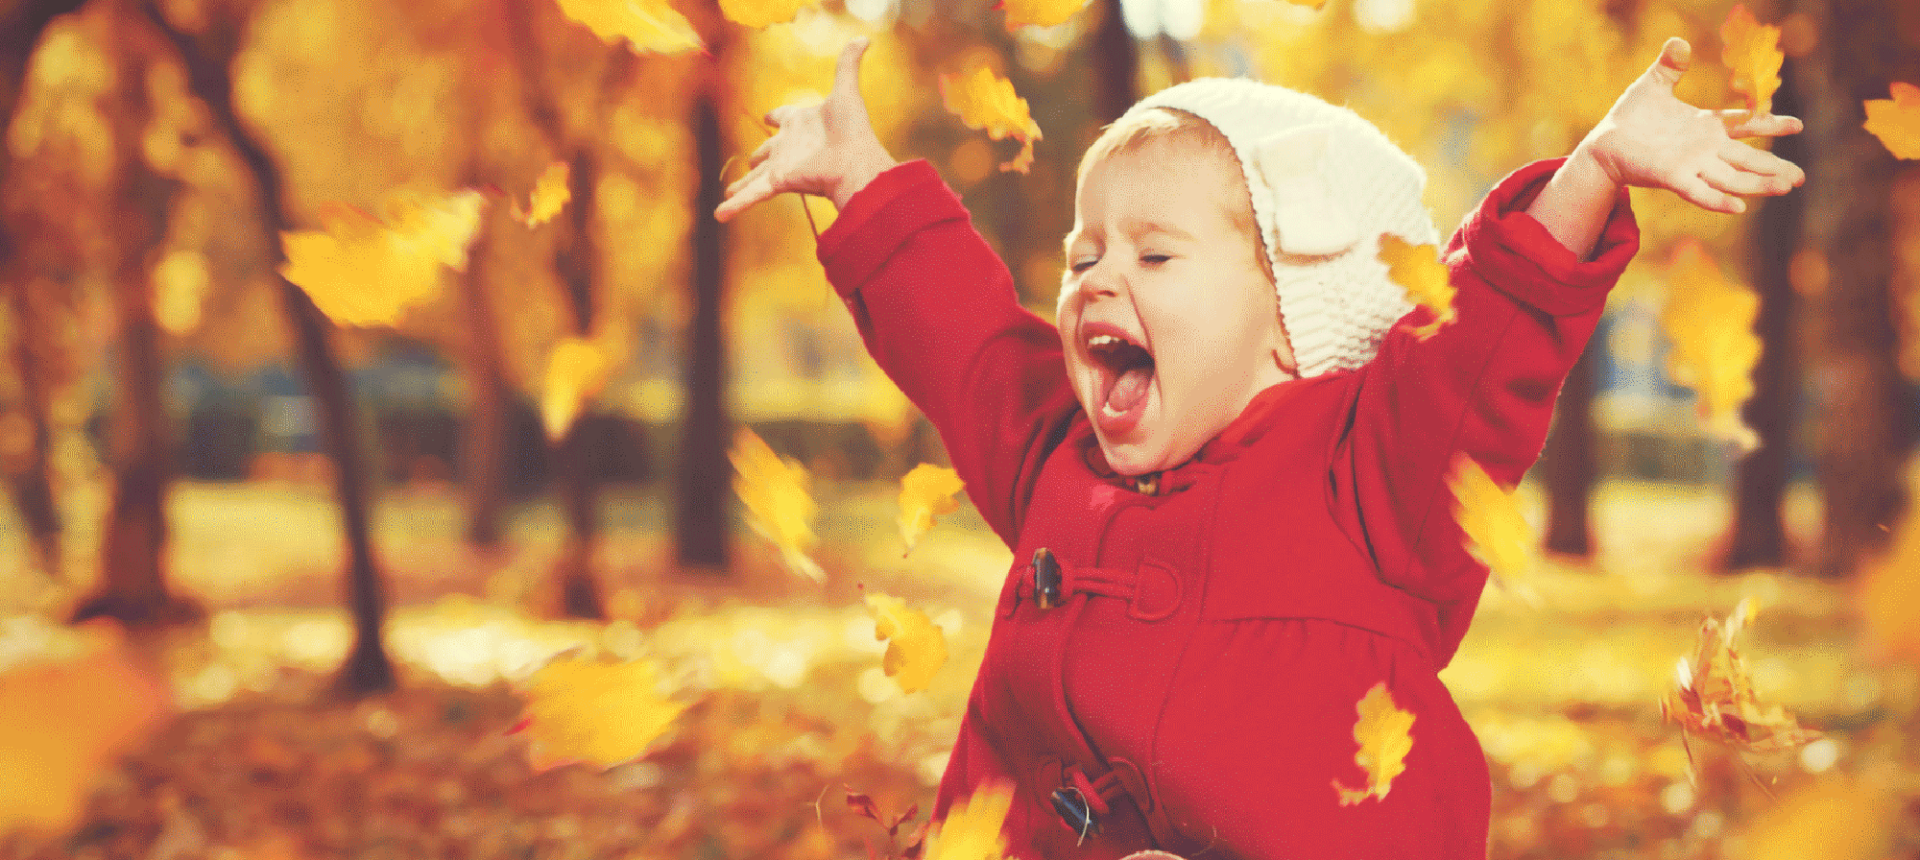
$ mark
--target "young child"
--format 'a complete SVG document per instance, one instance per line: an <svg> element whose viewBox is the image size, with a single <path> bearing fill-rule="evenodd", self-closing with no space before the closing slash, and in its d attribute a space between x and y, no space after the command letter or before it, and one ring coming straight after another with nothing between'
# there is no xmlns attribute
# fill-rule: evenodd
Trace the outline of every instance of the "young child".
<svg viewBox="0 0 1920 860"><path fill-rule="evenodd" d="M1797 119L1695 110L1672 95L1690 52L1677 38L1567 158L1528 165L1501 181L1445 246L1458 318L1425 339L1414 331L1434 314L1410 306L1377 257L1381 236L1435 242L1418 167L1366 121L1305 94L1242 80L1192 81L1148 97L1105 131L1083 159L1056 323L1051 326L1019 306L1009 273L972 228L961 203L924 161L897 165L874 138L857 85L862 41L843 52L832 95L821 105L779 107L768 118L778 129L715 214L723 220L782 191L829 196L841 211L817 251L874 357L937 427L977 509L1015 552L983 661L938 798L937 815L987 783L1011 783L1015 799L1003 831L1018 858L1113 858L1154 849L1207 858L1485 858L1492 789L1481 747L1436 674L1459 646L1487 577L1452 518L1445 477L1456 454L1472 457L1498 481L1516 483L1541 451L1556 394L1639 241L1625 186L1665 187L1712 211L1741 212L1740 195L1785 193L1804 179L1799 168L1734 139L1798 132ZM1375 782L1356 760L1358 704L1378 684L1413 718L1403 771Z"/></svg>

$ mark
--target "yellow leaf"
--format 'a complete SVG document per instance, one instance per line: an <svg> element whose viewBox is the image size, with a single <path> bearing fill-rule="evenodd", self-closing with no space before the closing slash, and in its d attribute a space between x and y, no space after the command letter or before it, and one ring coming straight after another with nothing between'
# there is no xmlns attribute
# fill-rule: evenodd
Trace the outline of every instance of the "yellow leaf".
<svg viewBox="0 0 1920 860"><path fill-rule="evenodd" d="M1877 658L1920 662L1920 511L1909 511L1904 516L1885 554L1868 562L1862 570L1856 600L1863 621L1869 650ZM1920 475L1908 482L1910 498L1920 498Z"/></svg>
<svg viewBox="0 0 1920 860"><path fill-rule="evenodd" d="M102 647L87 655L66 661L25 664L0 673L0 789L0 836L17 828L57 832L73 826L83 812L95 778L120 755L140 740L168 710L167 694L159 682L120 653L116 647Z"/></svg>
<svg viewBox="0 0 1920 860"><path fill-rule="evenodd" d="M603 662L562 654L534 673L523 685L524 708L521 722L514 731L524 732L530 741L529 754L534 768L541 770L572 762L585 762L607 768L641 757L688 706L661 694L659 671L651 661Z"/></svg>
<svg viewBox="0 0 1920 860"><path fill-rule="evenodd" d="M944 106L970 128L987 131L992 139L1001 140L1010 136L1023 142L1023 148L1013 159L999 166L1002 171L1017 170L1025 174L1033 161L1033 142L1042 138L1041 130L1030 114L1028 103L1016 93L1011 82L1001 77L983 63L964 72L941 75L939 80Z"/></svg>
<svg viewBox="0 0 1920 860"><path fill-rule="evenodd" d="M1751 677L1734 644L1739 634L1755 617L1756 604L1745 598L1725 621L1709 617L1703 621L1692 661L1682 658L1677 665L1677 687L1661 701L1663 717L1680 722L1686 732L1753 752L1767 752L1797 747L1822 737L1819 732L1804 729L1779 705L1761 706L1752 688Z"/></svg>
<svg viewBox="0 0 1920 860"><path fill-rule="evenodd" d="M926 690L934 674L947 662L948 650L943 631L920 610L908 607L901 599L871 590L866 596L868 607L875 620L875 638L888 641L888 647L883 659L883 670L907 693Z"/></svg>
<svg viewBox="0 0 1920 860"><path fill-rule="evenodd" d="M720 0L720 6L724 16L738 25L754 28L763 28L770 25L792 21L801 9L814 4L819 0Z"/></svg>
<svg viewBox="0 0 1920 860"><path fill-rule="evenodd" d="M809 476L802 465L781 457L749 429L742 427L738 433L730 458L736 470L735 491L748 510L748 523L757 532L774 544L789 568L818 582L824 581L824 571L806 554L816 540L811 526L818 509L808 492Z"/></svg>
<svg viewBox="0 0 1920 860"><path fill-rule="evenodd" d="M1007 845L1001 831L1012 804L1013 787L1010 783L996 782L980 785L968 798L955 802L944 819L929 838L923 860L1005 860Z"/></svg>
<svg viewBox="0 0 1920 860"><path fill-rule="evenodd" d="M1010 31L1023 26L1052 26L1064 23L1087 4L1089 0L1001 0L995 7L1004 10L1006 27Z"/></svg>
<svg viewBox="0 0 1920 860"><path fill-rule="evenodd" d="M1433 321L1416 329L1417 335L1424 340L1456 317L1452 303L1456 290L1451 283L1449 269L1438 261L1437 248L1432 244L1413 245L1394 235L1382 234L1378 258L1389 266L1389 278L1406 290L1410 300L1431 308L1436 315Z"/></svg>
<svg viewBox="0 0 1920 860"><path fill-rule="evenodd" d="M1768 807L1745 834L1746 860L1872 860L1887 856L1900 807L1899 798L1890 790L1863 778L1835 776L1800 789Z"/></svg>
<svg viewBox="0 0 1920 860"><path fill-rule="evenodd" d="M1325 5L1326 0L1287 0L1294 5L1307 6L1317 10L1321 8Z"/></svg>
<svg viewBox="0 0 1920 860"><path fill-rule="evenodd" d="M692 50L705 50L700 37L685 17L671 7L666 0L557 0L562 12L570 19L586 26L599 38L609 44L616 44L623 39L629 41L637 51L664 54L674 54Z"/></svg>
<svg viewBox="0 0 1920 860"><path fill-rule="evenodd" d="M1463 531L1482 559L1494 573L1509 580L1522 576L1530 569L1534 537L1511 491L1496 484L1475 461L1465 455L1456 455L1447 480L1454 497L1454 513Z"/></svg>
<svg viewBox="0 0 1920 860"><path fill-rule="evenodd" d="M956 511L960 504L955 495L964 488L964 483L953 469L923 463L918 465L903 478L899 498L900 511L898 524L909 554L919 539L931 528L935 517Z"/></svg>
<svg viewBox="0 0 1920 860"><path fill-rule="evenodd" d="M1779 73L1785 57L1779 48L1780 27L1760 25L1744 4L1736 4L1730 10L1721 30L1723 45L1723 62L1730 71L1732 89L1746 97L1747 109L1754 114L1770 114L1772 96L1781 84Z"/></svg>
<svg viewBox="0 0 1920 860"><path fill-rule="evenodd" d="M404 309L430 299L440 289L442 267L465 269L468 248L478 232L486 201L478 191L464 190L434 200L399 194L389 200L384 220L343 204L323 204L318 211L323 230L282 232L286 260L280 267L281 275L305 291L321 311L340 325L363 326L394 323Z"/></svg>
<svg viewBox="0 0 1920 860"><path fill-rule="evenodd" d="M1749 451L1758 444L1757 434L1743 422L1739 412L1753 392L1752 370L1761 353L1761 341L1752 329L1760 301L1751 289L1726 277L1701 243L1688 239L1676 247L1668 272L1670 288L1660 321L1672 345L1668 368L1677 383L1693 388L1699 395L1698 409L1708 431Z"/></svg>
<svg viewBox="0 0 1920 860"><path fill-rule="evenodd" d="M521 210L516 201L514 215L515 219L530 227L541 225L555 217L571 199L569 162L555 161L549 165L537 180L525 210Z"/></svg>
<svg viewBox="0 0 1920 860"><path fill-rule="evenodd" d="M542 418L548 437L554 441L564 437L589 399L604 389L614 362L601 345L583 338L569 337L558 342L549 358L541 399Z"/></svg>
<svg viewBox="0 0 1920 860"><path fill-rule="evenodd" d="M1890 86L1890 99L1864 101L1864 107L1867 118L1864 127L1882 142L1895 157L1903 159L1920 159L1920 86L1902 82L1893 82Z"/></svg>
<svg viewBox="0 0 1920 860"><path fill-rule="evenodd" d="M1375 684L1357 704L1358 719L1352 735L1360 746L1354 761L1367 773L1367 782L1359 788L1347 788L1337 778L1332 782L1339 795L1341 805L1355 805L1370 797L1384 799L1389 793L1391 781L1405 770L1404 760L1413 747L1410 730L1415 718L1413 714L1397 707L1385 681Z"/></svg>

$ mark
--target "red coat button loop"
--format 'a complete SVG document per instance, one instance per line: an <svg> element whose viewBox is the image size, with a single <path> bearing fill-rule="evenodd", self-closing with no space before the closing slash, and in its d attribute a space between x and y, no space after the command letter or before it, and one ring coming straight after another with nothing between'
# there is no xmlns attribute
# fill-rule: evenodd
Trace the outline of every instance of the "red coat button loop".
<svg viewBox="0 0 1920 860"><path fill-rule="evenodd" d="M1032 564L1033 590L1037 605L1044 610L1053 608L1061 604L1062 590L1062 575L1060 565L1048 548L1041 547L1034 552Z"/></svg>

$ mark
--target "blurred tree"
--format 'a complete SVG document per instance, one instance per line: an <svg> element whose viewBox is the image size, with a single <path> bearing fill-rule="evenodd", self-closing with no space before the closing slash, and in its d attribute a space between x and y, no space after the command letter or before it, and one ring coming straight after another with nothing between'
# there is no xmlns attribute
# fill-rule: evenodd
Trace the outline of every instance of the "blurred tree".
<svg viewBox="0 0 1920 860"><path fill-rule="evenodd" d="M1550 552L1584 560L1594 553L1590 509L1591 492L1598 475L1596 429L1592 412L1597 386L1597 356L1606 344L1591 341L1570 371L1556 401L1552 426L1540 461L1547 496L1547 516L1543 547Z"/></svg>
<svg viewBox="0 0 1920 860"><path fill-rule="evenodd" d="M1815 573L1825 576L1850 576L1861 561L1887 546L1890 527L1906 505L1902 476L1914 435L1914 391L1900 373L1891 292L1894 262L1891 214L1898 164L1882 144L1862 127L1864 100L1885 97L1890 81L1920 81L1920 6L1904 0L1795 0L1790 9L1807 16L1818 38L1812 49L1789 69L1804 109L1807 183L1800 245L1791 265L1793 285L1805 303L1804 323L1810 328L1805 366L1811 380L1815 455L1826 520Z"/></svg>
<svg viewBox="0 0 1920 860"><path fill-rule="evenodd" d="M334 468L335 488L348 552L347 595L353 619L354 641L336 680L335 691L352 698L393 689L396 677L384 644L385 582L372 548L369 525L371 494L367 465L356 430L358 422L342 368L328 336L333 326L302 289L282 277L274 279L291 326L302 371L319 409L322 443ZM175 26L161 7L161 0L141 0L143 13L161 29L185 62L190 90L208 109L215 123L252 178L259 198L261 226L270 239L275 268L285 257L280 237L290 226L287 194L278 164L236 111L232 70L255 6L246 0L238 0L202 10L193 30Z"/></svg>
<svg viewBox="0 0 1920 860"><path fill-rule="evenodd" d="M726 575L729 565L727 500L731 497L731 469L726 452L732 435L725 397L727 370L723 322L728 245L727 228L710 215L724 198L726 155L734 150L721 119L734 111L733 86L727 76L736 37L714 0L702 0L689 16L706 44L710 60L696 67L690 121L697 174L693 202L694 220L690 238L691 264L689 279L692 312L689 325L680 460L677 471L674 536L677 562L686 570Z"/></svg>
<svg viewBox="0 0 1920 860"><path fill-rule="evenodd" d="M22 247L7 219L0 219L0 284L10 325L6 361L10 362L20 388L15 397L21 428L0 432L0 471L4 471L8 490L31 539L36 566L48 575L59 576L62 523L53 488L49 452L52 442L51 389L59 380L56 350L49 348L54 298L46 284L34 285L35 275L24 259L36 249ZM28 60L50 21L82 6L81 0L39 0L11 4L0 17L0 133L12 126L25 82ZM10 180L13 157L11 146L0 145L0 196L14 194ZM50 241L51 237L35 237L33 242Z"/></svg>
<svg viewBox="0 0 1920 860"><path fill-rule="evenodd" d="M1140 60L1138 43L1126 24L1121 0L1100 0L1092 13L1096 20L1090 47L1094 69L1092 93L1094 124L1103 126L1116 120L1140 98L1139 74Z"/></svg>
<svg viewBox="0 0 1920 860"><path fill-rule="evenodd" d="M112 169L108 218L109 288L114 317L113 394L115 402L107 457L111 478L111 501L104 526L98 586L72 612L74 623L107 616L133 627L187 623L203 615L197 604L170 593L165 570L166 500L172 469L167 417L162 401L164 367L151 262L164 237L167 215L180 183L149 162L146 143L156 111L149 85L150 68L166 50L131 0L112 0L94 7L94 13L106 16L105 30L113 59L113 101L105 110L111 135Z"/></svg>

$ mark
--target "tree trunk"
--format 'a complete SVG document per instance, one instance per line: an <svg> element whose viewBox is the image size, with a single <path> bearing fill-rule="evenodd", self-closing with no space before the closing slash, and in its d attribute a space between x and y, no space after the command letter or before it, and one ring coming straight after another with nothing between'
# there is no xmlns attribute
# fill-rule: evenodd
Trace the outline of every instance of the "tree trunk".
<svg viewBox="0 0 1920 860"><path fill-rule="evenodd" d="M1802 316L1812 328L1807 357L1816 427L1815 451L1826 521L1816 573L1831 577L1851 575L1862 560L1885 547L1891 527L1906 505L1901 474L1909 444L1907 406L1911 394L1899 371L1890 290L1893 262L1890 214L1896 162L1882 144L1861 127L1863 100L1887 97L1889 80L1915 80L1920 70L1920 54L1900 41L1920 11L1910 3L1875 0L1800 0L1797 6L1811 17L1821 38L1811 53L1791 68L1805 108L1807 161L1804 243L1793 268L1809 312Z"/></svg>
<svg viewBox="0 0 1920 860"><path fill-rule="evenodd" d="M178 184L152 171L142 155L142 134L151 115L146 82L147 60L157 46L145 31L145 23L131 5L123 2L112 8L116 75L116 102L109 106L117 180L110 199L113 260L111 286L116 335L113 355L115 412L111 423L110 466L112 477L111 504L103 530L99 585L72 612L74 623L105 616L137 628L193 621L202 613L193 603L175 598L167 587L165 567L166 519L165 503L170 476L170 451L162 393L165 379L160 330L155 314L150 259L164 238L166 217Z"/></svg>
<svg viewBox="0 0 1920 860"><path fill-rule="evenodd" d="M384 647L383 628L386 600L383 577L372 550L369 525L370 495L366 464L355 429L358 423L343 371L328 338L330 323L302 289L283 278L277 278L280 296L293 333L302 374L320 415L322 443L334 469L336 496L349 558L345 594L353 617L355 639L334 682L336 694L355 699L394 688L395 672ZM273 267L285 260L280 238L289 225L281 176L272 158L240 120L234 106L231 67L240 47L245 22L217 16L192 37L170 26L156 0L144 0L145 12L175 45L187 69L190 90L204 103L252 178L260 198L263 227L269 236Z"/></svg>
<svg viewBox="0 0 1920 860"><path fill-rule="evenodd" d="M463 363L469 395L460 450L462 488L465 496L467 521L466 542L477 549L497 550L503 538L505 462L508 425L508 390L498 318L485 282L488 250L484 234L470 256L468 269L461 278L463 293L461 301L465 354Z"/></svg>
<svg viewBox="0 0 1920 860"><path fill-rule="evenodd" d="M1565 381L1556 403L1551 432L1547 440L1542 463L1548 506L1544 548L1549 552L1581 559L1589 559L1594 551L1590 512L1591 491L1597 476L1595 448L1597 435L1591 414L1597 386L1597 353L1605 345L1589 343Z"/></svg>
<svg viewBox="0 0 1920 860"><path fill-rule="evenodd" d="M724 398L726 375L724 324L725 230L711 214L723 199L723 167L728 149L719 120L726 82L720 73L711 73L693 102L691 122L698 165L693 209L691 286L693 294L685 384L686 396L675 510L676 559L683 569L711 574L726 574L729 566L728 503L732 495L727 447L731 434ZM717 40L709 43L719 67L723 45Z"/></svg>
<svg viewBox="0 0 1920 860"><path fill-rule="evenodd" d="M1728 574L1758 568L1780 568L1788 563L1788 550L1781 505L1789 483L1795 411L1800 384L1795 325L1796 299L1789 274L1795 252L1800 246L1807 192L1797 192L1763 201L1751 224L1750 251L1753 267L1748 276L1760 300L1755 329L1763 347L1754 371L1755 390L1741 414L1758 438L1758 447L1739 462L1735 478L1732 522L1724 551L1715 568ZM1802 134L1776 139L1771 148L1774 153L1797 164L1807 165L1809 150ZM1775 113L1791 116L1802 115L1793 75L1790 68L1775 99Z"/></svg>
<svg viewBox="0 0 1920 860"><path fill-rule="evenodd" d="M559 594L559 610L568 617L599 619L607 617L591 561L599 541L598 472L588 460L589 451L583 434L585 405L552 451L558 478L558 491L568 526L568 537L553 575ZM597 158L589 148L582 146L572 155L569 179L572 197L569 206L570 232L555 261L564 278L577 335L592 338L596 320L595 289L598 259L592 230L593 194L599 174Z"/></svg>
<svg viewBox="0 0 1920 860"><path fill-rule="evenodd" d="M0 290L4 290L12 311L16 333L11 358L22 387L23 406L31 432L23 462L7 476L8 491L29 534L38 568L56 578L61 574L60 538L63 530L50 472L51 423L48 414L51 382L26 333L42 329L42 307L33 300L23 272L11 267ZM0 17L0 129L11 128L29 60L43 32L54 18L79 8L84 0L43 0L16 4ZM0 222L0 261L20 260L6 224ZM11 164L11 149L0 145L0 194L6 193Z"/></svg>
<svg viewBox="0 0 1920 860"><path fill-rule="evenodd" d="M1139 99L1139 53L1136 41L1125 23L1121 0L1100 0L1098 22L1092 39L1093 81L1092 108L1096 125L1103 126L1116 120Z"/></svg>

